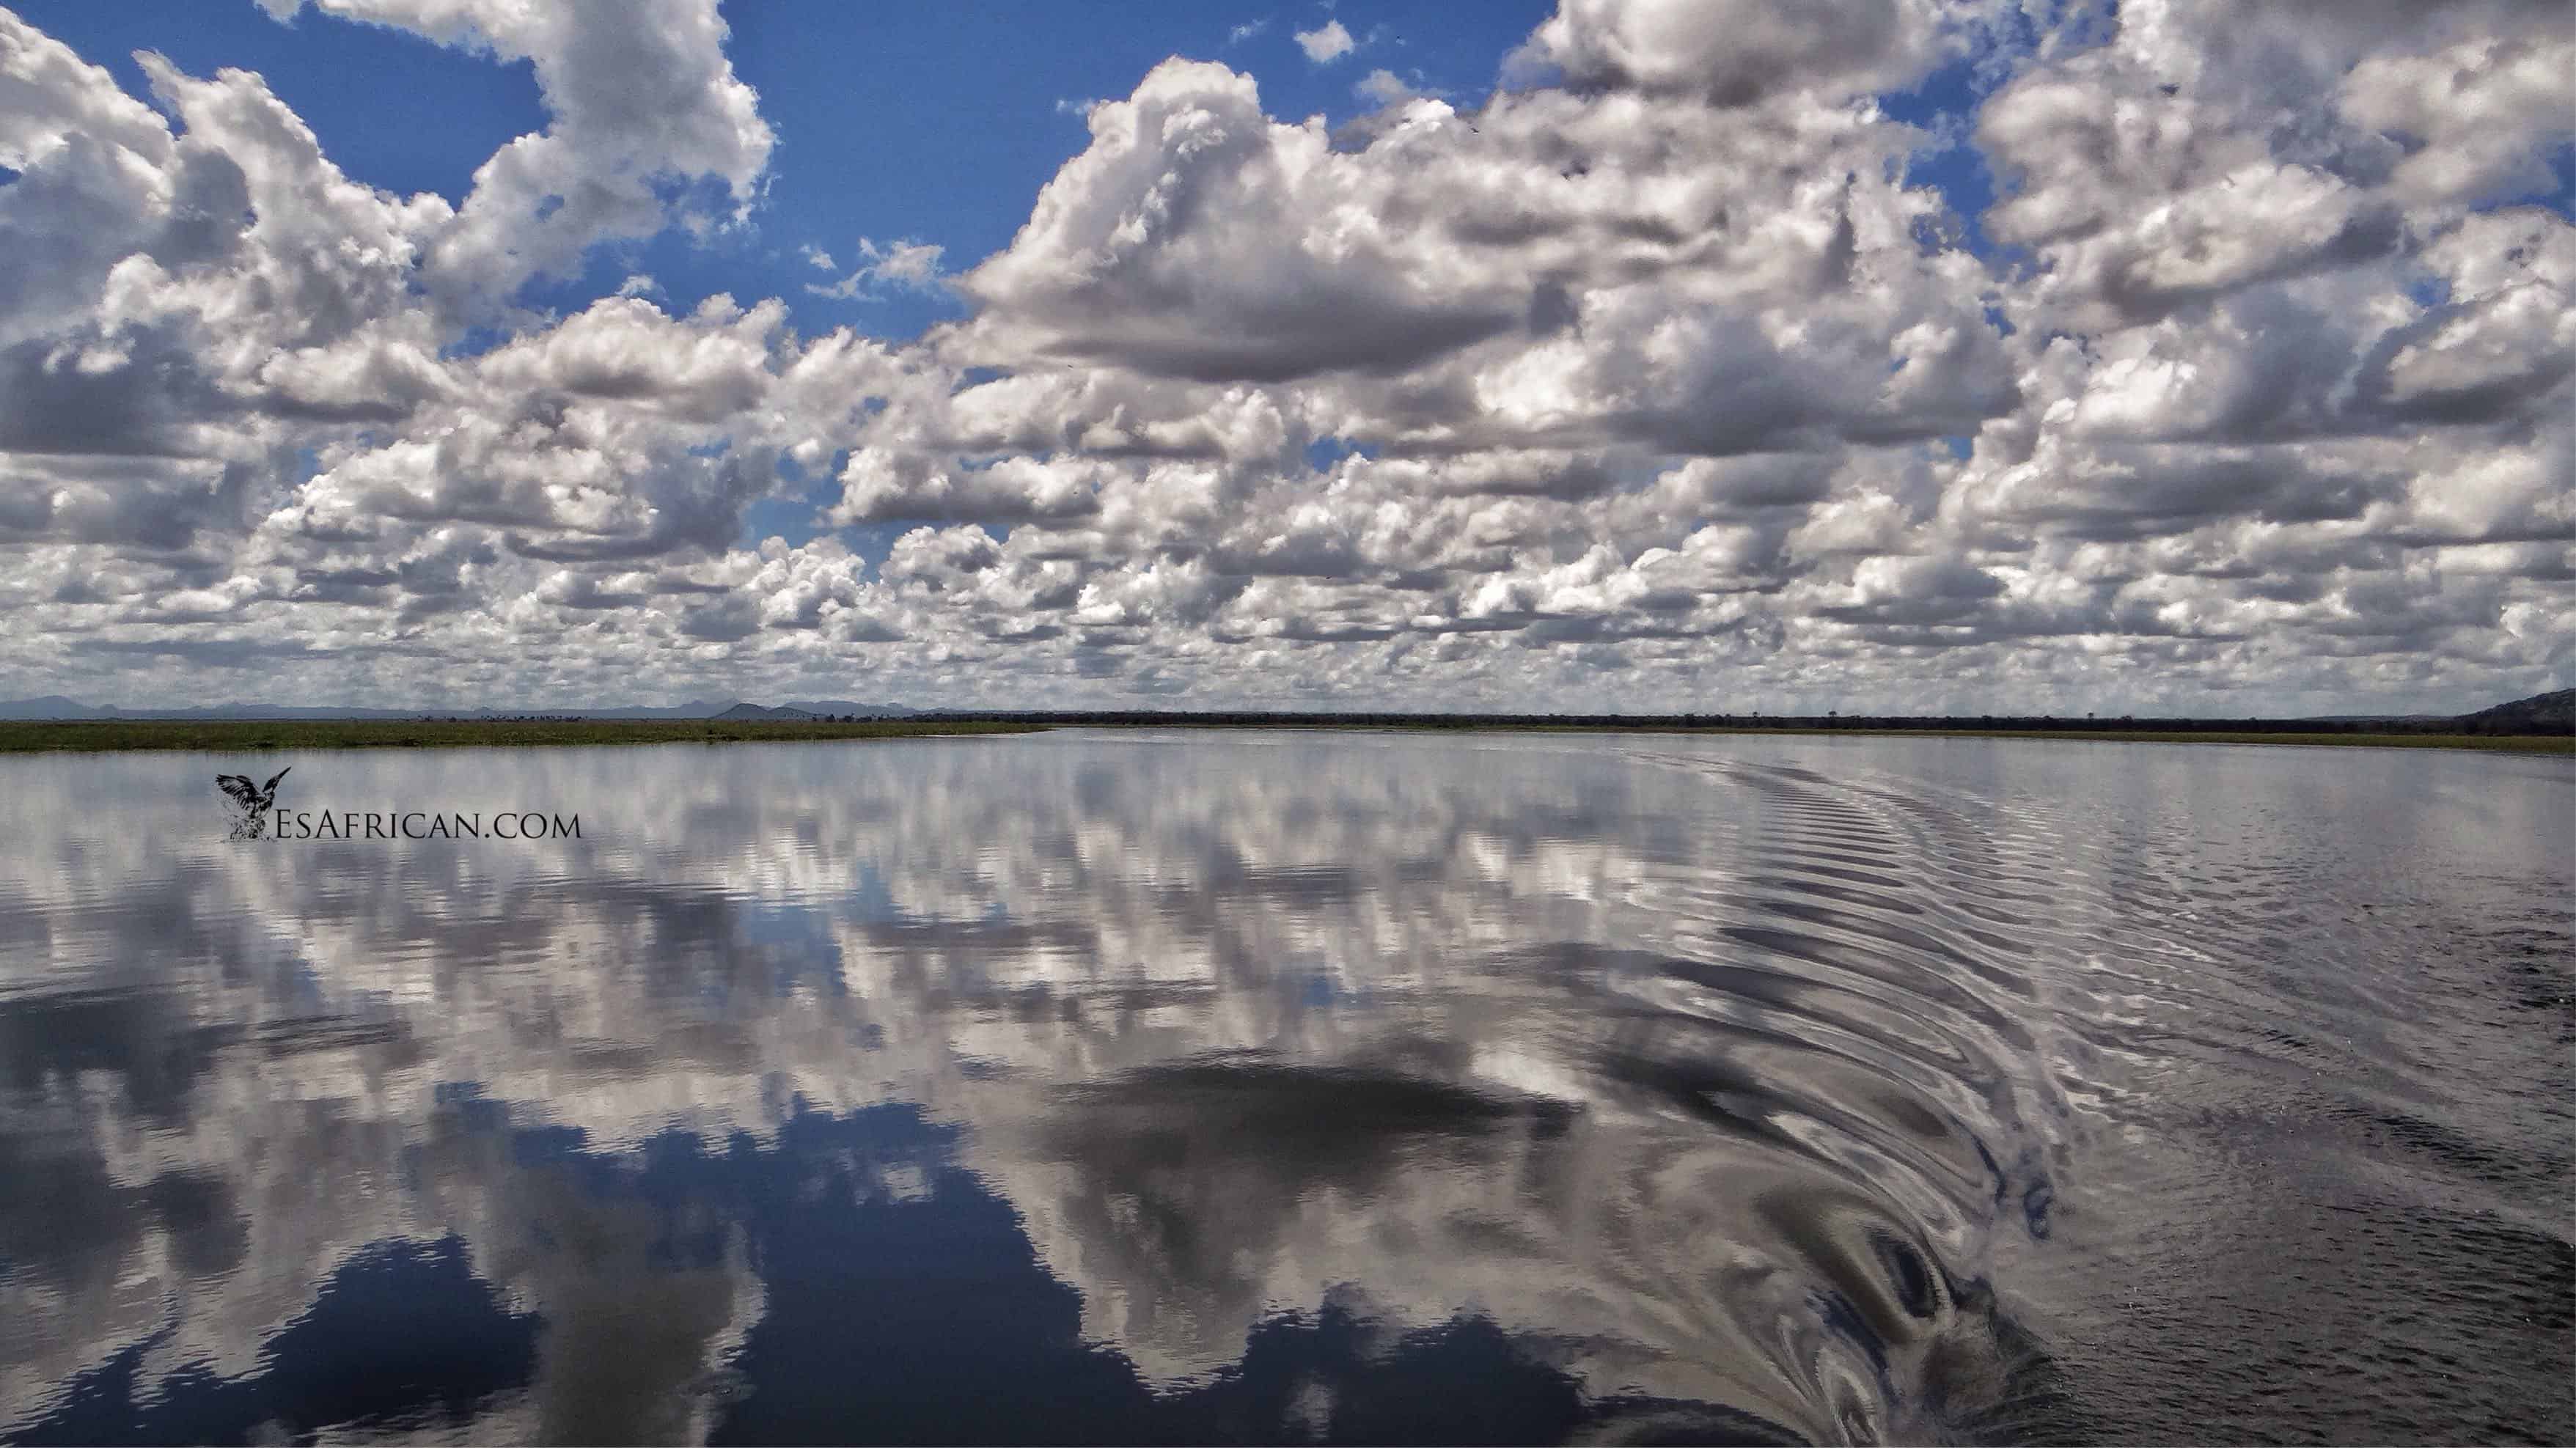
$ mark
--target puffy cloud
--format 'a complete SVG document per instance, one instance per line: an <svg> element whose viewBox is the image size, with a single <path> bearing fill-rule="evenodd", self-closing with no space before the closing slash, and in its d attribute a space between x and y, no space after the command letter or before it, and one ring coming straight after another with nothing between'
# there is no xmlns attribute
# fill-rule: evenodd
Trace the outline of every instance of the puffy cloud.
<svg viewBox="0 0 2576 1448"><path fill-rule="evenodd" d="M882 246L865 236L857 242L862 265L837 282L826 285L808 285L806 290L816 295L846 299L866 294L881 286L922 292L933 289L944 277L941 265L944 249L941 245L915 241L899 241ZM827 272L839 269L828 254L810 246L803 250L808 260Z"/></svg>
<svg viewBox="0 0 2576 1448"><path fill-rule="evenodd" d="M224 238L248 199L239 169L201 161L182 175L176 144L158 113L119 90L108 73L7 11L0 11L0 163L18 173L0 194L0 237L13 261L0 276L0 341L14 343L84 319L97 303L106 272L120 257L195 241L198 249ZM211 234L189 235L189 220Z"/></svg>
<svg viewBox="0 0 2576 1448"><path fill-rule="evenodd" d="M1294 38L1308 59L1315 64L1328 64L1350 54L1357 47L1354 38L1338 19L1333 19L1314 29L1296 32Z"/></svg>
<svg viewBox="0 0 2576 1448"><path fill-rule="evenodd" d="M1783 90L1814 88L1834 98L1865 90L1902 89L1936 61L1945 18L1935 0L1850 0L1846 3L1808 4L1793 0L1564 0L1512 60L1525 75L1553 71L1570 85L1622 87L1700 97L1722 105L1744 105Z"/></svg>
<svg viewBox="0 0 2576 1448"><path fill-rule="evenodd" d="M2539 194L2554 186L2543 147L2564 138L2569 129L2567 78L2576 71L2576 35L2560 32L2467 38L2430 54L2386 54L2369 57L2345 76L2338 102L2343 115L2376 131L2406 136L2413 148L2390 177L2392 189L2412 202L2475 201L2502 194Z"/></svg>
<svg viewBox="0 0 2576 1448"><path fill-rule="evenodd" d="M769 339L784 323L784 309L777 301L764 302L746 312L721 295L706 302L688 320L673 319L643 299L604 300L551 329L517 340L478 359L472 370L478 383L505 394L603 400L650 408L666 417L705 422L720 421L761 401L771 380Z"/></svg>
<svg viewBox="0 0 2576 1448"><path fill-rule="evenodd" d="M525 279L564 272L596 241L649 236L676 220L702 225L719 222L750 203L775 141L751 89L736 76L722 48L728 32L713 0L587 0L532 6L505 0L260 0L281 21L308 5L329 15L406 29L438 41L532 63L550 124L505 145L477 170L472 192L429 256L429 282L447 297L466 305L505 302ZM730 200L732 211L665 203L656 186L672 181L709 183Z"/></svg>
<svg viewBox="0 0 2576 1448"><path fill-rule="evenodd" d="M535 67L549 122L487 161L462 205L362 185L258 76L141 58L154 106L13 14L0 22L0 364L0 593L18 622L0 665L31 694L215 688L237 667L315 696L420 703L466 689L584 703L636 692L847 695L851 669L924 703L1127 700L1564 708L2184 706L2247 687L2357 709L2399 680L2412 707L2449 707L2557 682L2575 654L2576 225L2545 194L2567 131L2549 88L2571 57L2564 7L2500 3L2066 6L1563 2L1475 107L1384 70L1359 83L1370 109L1342 127L1271 117L1250 75L1175 58L1103 103L1007 248L976 261L900 230L804 250L787 298L675 306L649 276L555 316L513 309L524 281L576 271L598 243L732 223L766 186L771 137L705 0L528 8L482 0L271 0L281 19L378 22ZM798 324L803 293L859 299L905 288L948 296L962 313L905 342ZM1961 57L1985 100L1927 129L1895 122L1875 98ZM1972 231L1925 161L1952 143L1975 148L2000 185Z"/></svg>
<svg viewBox="0 0 2576 1448"><path fill-rule="evenodd" d="M1157 66L1129 99L1096 106L1089 116L1093 144L1049 182L1012 247L959 278L959 288L986 310L959 344L961 353L1055 355L1207 380L1281 380L1340 367L1393 371L1514 325L1526 314L1526 293L1480 276L1417 272L1406 244L1420 223L1392 229L1378 205L1390 179L1335 151L1321 125L1284 126L1266 117L1252 81L1219 65L1174 61Z"/></svg>
<svg viewBox="0 0 2576 1448"><path fill-rule="evenodd" d="M1102 465L1076 460L1057 462L1018 457L977 469L939 469L923 456L870 447L855 451L841 476L843 500L824 516L835 524L927 517L1008 522L1072 518L1098 511L1097 481Z"/></svg>

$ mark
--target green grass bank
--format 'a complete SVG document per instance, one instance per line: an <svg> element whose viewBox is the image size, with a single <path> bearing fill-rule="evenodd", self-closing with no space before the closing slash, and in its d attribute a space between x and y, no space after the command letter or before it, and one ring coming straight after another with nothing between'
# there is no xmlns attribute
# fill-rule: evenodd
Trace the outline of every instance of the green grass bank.
<svg viewBox="0 0 2576 1448"><path fill-rule="evenodd" d="M504 719L348 720L118 720L0 721L0 753L174 750L229 752L363 748L430 748L666 744L773 743L1016 734L1063 727L1156 728L1343 728L1432 732L1600 732L1640 734L1963 737L2085 741L2459 749L2576 755L2576 736L2414 732L2326 732L1925 727L1881 727L1663 723L1645 720L1609 727L1596 722L1450 719L1321 721L1309 717L1268 721L1167 716L1155 719L1047 720L955 718L807 721Z"/></svg>
<svg viewBox="0 0 2576 1448"><path fill-rule="evenodd" d="M848 721L596 720L389 720L89 720L0 722L0 753L178 750L220 752L370 748L428 748L720 743L771 743L1030 733L1045 726L994 721L889 719Z"/></svg>

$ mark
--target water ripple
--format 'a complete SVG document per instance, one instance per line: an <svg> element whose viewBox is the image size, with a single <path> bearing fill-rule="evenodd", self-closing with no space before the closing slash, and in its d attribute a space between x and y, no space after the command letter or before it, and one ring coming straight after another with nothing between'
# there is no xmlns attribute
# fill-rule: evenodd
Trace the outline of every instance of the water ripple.
<svg viewBox="0 0 2576 1448"><path fill-rule="evenodd" d="M15 1441L433 1433L507 1439L1427 1440L1990 1441L2576 1437L2576 1245L2564 1207L2576 1179L2576 773L2550 760L2005 741L1070 734L833 748L420 753L299 759L295 779L334 803L566 801L597 834L576 842L227 847L195 758L0 761L27 821L0 889L0 1437ZM351 1393L351 1342L412 1375Z"/></svg>

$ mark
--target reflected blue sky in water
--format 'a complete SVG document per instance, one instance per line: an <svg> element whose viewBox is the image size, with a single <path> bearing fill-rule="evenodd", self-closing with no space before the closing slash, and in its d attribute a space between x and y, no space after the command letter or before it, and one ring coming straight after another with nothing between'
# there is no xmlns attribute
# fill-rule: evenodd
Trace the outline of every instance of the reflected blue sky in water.
<svg viewBox="0 0 2576 1448"><path fill-rule="evenodd" d="M2239 1410L2383 1435L2471 1410L2536 1433L2567 1411L2540 1372L2565 1350L2567 1095L2570 770L2554 759L1978 742L1066 735L892 746L315 755L297 761L294 807L578 808L582 841L226 843L208 759L127 756L6 761L22 816L0 920L0 1435L15 1441L224 1440L358 1423L522 1439L1135 1441L2135 1435ZM2325 1386L2327 1352L2453 1357L2451 1378L2398 1369L2358 1395ZM2234 1361L2185 1373L2174 1363L2233 1342ZM2392 1290L2418 1298L2412 1327L2377 1306Z"/></svg>

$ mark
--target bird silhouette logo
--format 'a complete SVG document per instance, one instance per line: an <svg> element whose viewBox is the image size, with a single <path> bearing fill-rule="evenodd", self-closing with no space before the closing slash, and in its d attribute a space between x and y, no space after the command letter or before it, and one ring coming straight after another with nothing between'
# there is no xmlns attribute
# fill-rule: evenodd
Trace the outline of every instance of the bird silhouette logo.
<svg viewBox="0 0 2576 1448"><path fill-rule="evenodd" d="M228 837L235 840L259 839L265 835L269 813L274 804L277 787L291 769L290 765L259 785L246 775L218 774L215 779L219 787L235 804L235 818Z"/></svg>

